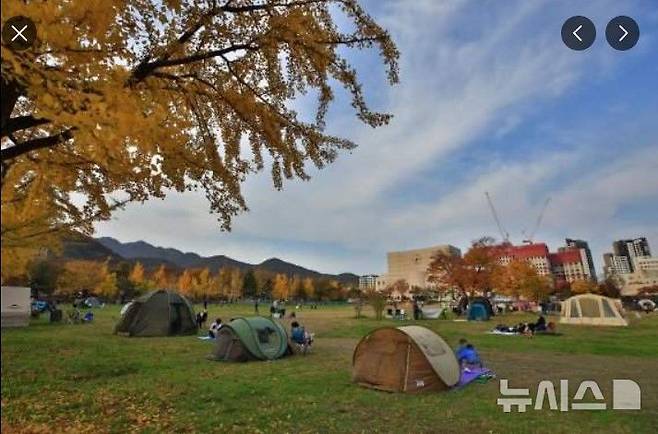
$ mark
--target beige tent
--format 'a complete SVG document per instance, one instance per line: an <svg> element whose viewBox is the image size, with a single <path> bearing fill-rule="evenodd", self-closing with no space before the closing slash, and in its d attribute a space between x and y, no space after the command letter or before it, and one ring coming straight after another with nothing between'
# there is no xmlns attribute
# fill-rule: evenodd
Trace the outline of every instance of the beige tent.
<svg viewBox="0 0 658 434"><path fill-rule="evenodd" d="M452 350L443 339L429 329L418 326L405 326L394 328L390 327L377 329L360 340L353 354L353 381L363 386L388 391L414 393L418 392L446 390L458 383L460 376L460 369Z"/></svg>
<svg viewBox="0 0 658 434"><path fill-rule="evenodd" d="M1 327L21 327L29 325L31 309L31 289L27 287L1 286Z"/></svg>
<svg viewBox="0 0 658 434"><path fill-rule="evenodd" d="M584 294L575 296L569 298L562 303L561 316L560 322L567 324L593 325L600 326L627 326L628 324L621 314L621 304L618 300L594 294Z"/></svg>

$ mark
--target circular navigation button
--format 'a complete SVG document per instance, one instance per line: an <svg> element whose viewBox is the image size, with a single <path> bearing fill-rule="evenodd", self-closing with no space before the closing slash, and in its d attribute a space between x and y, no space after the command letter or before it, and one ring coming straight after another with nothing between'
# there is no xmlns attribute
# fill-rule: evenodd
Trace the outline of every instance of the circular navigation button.
<svg viewBox="0 0 658 434"><path fill-rule="evenodd" d="M571 49L579 51L589 48L593 43L596 37L596 30L592 21L585 17L581 16L573 16L565 21L562 27L561 32L562 39L565 45Z"/></svg>
<svg viewBox="0 0 658 434"><path fill-rule="evenodd" d="M608 24L606 28L606 38L611 47L617 50L624 51L633 48L638 42L640 34L638 25L635 20L627 16L619 16L612 19Z"/></svg>
<svg viewBox="0 0 658 434"><path fill-rule="evenodd" d="M8 19L2 28L2 41L13 50L20 51L30 48L33 44L36 38L36 27L33 21L26 17L22 16L15 16Z"/></svg>

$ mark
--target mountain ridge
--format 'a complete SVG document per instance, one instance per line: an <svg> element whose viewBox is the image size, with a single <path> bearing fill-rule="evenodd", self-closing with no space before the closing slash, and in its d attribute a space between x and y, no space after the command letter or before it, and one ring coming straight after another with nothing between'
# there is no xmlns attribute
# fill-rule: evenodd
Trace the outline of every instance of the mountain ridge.
<svg viewBox="0 0 658 434"><path fill-rule="evenodd" d="M111 237L92 238L94 242L115 254L127 260L139 261L151 267L157 267L160 263L174 265L180 268L209 268L211 272L215 273L223 267L237 268L243 271L252 270L260 270L304 277L336 279L344 284L353 285L358 284L358 276L347 272L336 274L323 273L274 257L266 259L260 263L254 264L234 259L222 254L204 257L194 252L183 252L175 248L155 246L143 240L128 242L122 242Z"/></svg>

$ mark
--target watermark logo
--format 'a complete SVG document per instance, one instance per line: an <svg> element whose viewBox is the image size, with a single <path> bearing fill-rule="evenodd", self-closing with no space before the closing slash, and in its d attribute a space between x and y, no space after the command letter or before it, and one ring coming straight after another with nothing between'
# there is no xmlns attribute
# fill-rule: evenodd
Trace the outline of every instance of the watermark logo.
<svg viewBox="0 0 658 434"><path fill-rule="evenodd" d="M525 412L528 407L541 411L546 403L550 410L565 412L572 410L606 410L608 405L598 384L594 381L589 380L583 381L579 384L570 403L569 380L559 380L559 400L554 383L547 380L542 381L538 384L533 407L533 401L528 388L510 388L508 379L501 379L499 386L500 393L504 398L498 398L497 403L507 413L511 412L514 406L518 412ZM628 379L613 379L612 384L612 410L641 410L641 389L635 381ZM589 392L596 402L582 402Z"/></svg>

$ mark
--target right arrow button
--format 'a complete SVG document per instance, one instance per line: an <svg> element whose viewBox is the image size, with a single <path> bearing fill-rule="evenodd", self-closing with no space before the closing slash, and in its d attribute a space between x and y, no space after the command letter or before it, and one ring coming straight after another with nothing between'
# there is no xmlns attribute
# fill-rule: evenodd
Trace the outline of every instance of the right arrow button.
<svg viewBox="0 0 658 434"><path fill-rule="evenodd" d="M639 26L632 18L625 16L619 16L612 19L608 24L606 28L606 38L611 47L617 50L623 51L628 50L636 45L639 39Z"/></svg>

